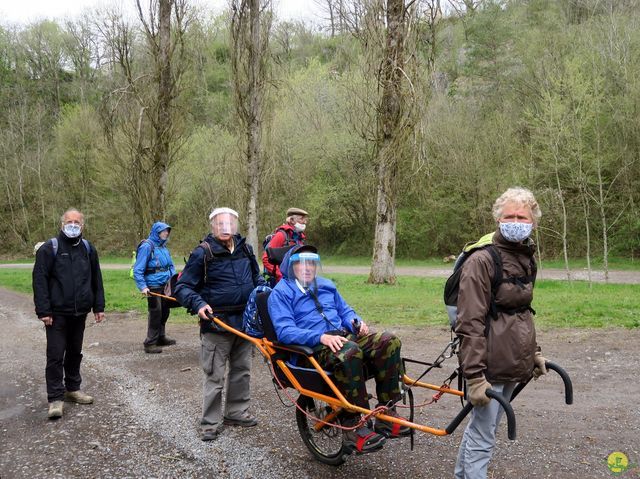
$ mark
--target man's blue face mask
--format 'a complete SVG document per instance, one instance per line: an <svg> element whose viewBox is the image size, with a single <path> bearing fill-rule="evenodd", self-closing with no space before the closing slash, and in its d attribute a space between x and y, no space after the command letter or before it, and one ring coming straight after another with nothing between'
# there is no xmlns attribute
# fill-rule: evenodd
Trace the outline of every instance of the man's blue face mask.
<svg viewBox="0 0 640 479"><path fill-rule="evenodd" d="M62 229L63 233L69 238L76 238L80 235L82 230L82 226L78 224L70 223L69 224L65 224Z"/></svg>

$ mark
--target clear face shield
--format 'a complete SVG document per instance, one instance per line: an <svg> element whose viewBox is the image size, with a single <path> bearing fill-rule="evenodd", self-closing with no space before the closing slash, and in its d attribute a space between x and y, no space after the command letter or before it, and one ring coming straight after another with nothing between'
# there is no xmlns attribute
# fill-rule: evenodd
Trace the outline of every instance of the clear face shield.
<svg viewBox="0 0 640 479"><path fill-rule="evenodd" d="M219 213L211 219L212 231L214 237L219 238L227 238L232 236L236 234L238 230L238 219L233 215L229 213Z"/></svg>
<svg viewBox="0 0 640 479"><path fill-rule="evenodd" d="M317 276L321 275L321 268L320 257L318 254L310 252L303 252L292 255L289 261L289 269L288 274L289 278L295 278L300 285L304 288L311 286L314 282Z"/></svg>

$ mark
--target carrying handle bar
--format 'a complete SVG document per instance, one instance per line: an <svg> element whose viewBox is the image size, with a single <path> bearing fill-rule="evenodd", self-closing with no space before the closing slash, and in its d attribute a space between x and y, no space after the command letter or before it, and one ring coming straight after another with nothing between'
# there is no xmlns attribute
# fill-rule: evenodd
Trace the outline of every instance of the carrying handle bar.
<svg viewBox="0 0 640 479"><path fill-rule="evenodd" d="M564 384L565 394L565 404L569 405L573 404L573 391L572 382L567 372L562 368L558 365L547 360L545 364L547 369L554 370L562 379Z"/></svg>
<svg viewBox="0 0 640 479"><path fill-rule="evenodd" d="M550 361L546 361L545 365L548 370L552 370L556 372L561 378L563 380L565 393L565 403L569 405L573 404L573 391L572 382L568 374L563 368L556 364ZM510 399L512 402L516 397L524 388L531 380L531 376L527 381L520 383L514 390Z"/></svg>
<svg viewBox="0 0 640 479"><path fill-rule="evenodd" d="M492 389L487 389L486 394L487 396L499 402L505 413L507 419L508 437L511 441L516 439L516 421L515 414L509 402L505 400L503 396ZM447 434L451 434L474 407L470 402L469 401L445 429Z"/></svg>

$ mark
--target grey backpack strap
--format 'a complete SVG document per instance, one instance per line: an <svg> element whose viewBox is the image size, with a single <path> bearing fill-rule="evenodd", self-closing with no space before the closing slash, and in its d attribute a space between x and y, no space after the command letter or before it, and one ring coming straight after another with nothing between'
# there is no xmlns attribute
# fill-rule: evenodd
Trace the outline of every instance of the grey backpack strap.
<svg viewBox="0 0 640 479"><path fill-rule="evenodd" d="M57 255L58 249L58 241L57 237L55 237L50 239L52 245L54 259ZM88 256L90 256L91 248L90 244L87 239L82 238L82 242L84 245Z"/></svg>

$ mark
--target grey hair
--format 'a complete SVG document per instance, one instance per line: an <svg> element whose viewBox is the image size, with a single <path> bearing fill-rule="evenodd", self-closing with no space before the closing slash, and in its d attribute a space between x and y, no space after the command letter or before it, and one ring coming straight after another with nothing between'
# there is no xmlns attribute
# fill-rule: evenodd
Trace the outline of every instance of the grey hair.
<svg viewBox="0 0 640 479"><path fill-rule="evenodd" d="M518 187L513 187L506 190L495 202L492 209L493 215L495 220L498 220L502 215L503 210L506 204L513 203L527 207L530 209L533 219L533 223L537 225L542 214L538 204L532 192L526 188Z"/></svg>
<svg viewBox="0 0 640 479"><path fill-rule="evenodd" d="M67 214L72 213L77 213L81 215L82 219L82 224L84 224L84 214L77 209L75 208L69 208L63 213L60 219L60 223L64 223L64 220Z"/></svg>

